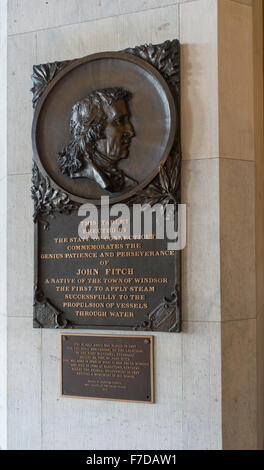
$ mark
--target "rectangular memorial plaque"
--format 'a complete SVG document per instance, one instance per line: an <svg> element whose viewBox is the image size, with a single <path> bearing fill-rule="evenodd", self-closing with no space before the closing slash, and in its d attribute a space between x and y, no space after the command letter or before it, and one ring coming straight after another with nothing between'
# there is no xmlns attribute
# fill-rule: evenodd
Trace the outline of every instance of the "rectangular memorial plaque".
<svg viewBox="0 0 264 470"><path fill-rule="evenodd" d="M88 327L145 330L174 331L178 328L177 317L178 299L176 293L176 287L179 283L179 253L168 249L166 239L160 240L152 238L152 234L143 239L106 240L102 239L90 240L82 240L76 233L76 228L81 219L75 212L66 217L58 214L47 231L39 225L38 274L38 282L42 287L42 296L50 301L37 302L35 306L35 321L42 320L43 305L52 318L58 320L58 326L65 326L75 328L83 328Z"/></svg>
<svg viewBox="0 0 264 470"><path fill-rule="evenodd" d="M149 336L100 335L89 335L61 334L61 396L98 399L154 403L153 381L153 338Z"/></svg>

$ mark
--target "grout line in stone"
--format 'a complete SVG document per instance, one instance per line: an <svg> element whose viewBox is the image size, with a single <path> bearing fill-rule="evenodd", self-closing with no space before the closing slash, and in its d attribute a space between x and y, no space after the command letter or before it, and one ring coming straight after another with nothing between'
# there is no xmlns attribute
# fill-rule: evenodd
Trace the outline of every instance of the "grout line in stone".
<svg viewBox="0 0 264 470"><path fill-rule="evenodd" d="M71 23L54 26L27 31L18 33L8 34L8 38L11 37L27 34L29 34L41 32L49 30L54 30L70 26L75 26L87 23L113 18L124 16L132 15L132 14L148 12L167 8L173 6L177 6L181 4L177 2L177 3L174 2L172 3L161 6L144 10L137 10L129 12L117 14L112 15L104 17L98 17L91 19L78 22ZM190 3L199 0L187 0L187 1L183 3Z"/></svg>
<svg viewBox="0 0 264 470"><path fill-rule="evenodd" d="M33 173L30 171L31 172L21 173L11 173L7 175L7 177L22 176L28 175L29 176Z"/></svg>
<svg viewBox="0 0 264 470"><path fill-rule="evenodd" d="M240 158L231 157L215 156L211 156L206 157L182 158L182 162L191 162L195 161L212 160L219 160L219 161L223 160L227 160L244 162L253 163L255 164L257 162L254 160L252 160Z"/></svg>
<svg viewBox="0 0 264 470"><path fill-rule="evenodd" d="M252 8L253 4L252 6L252 1L254 0L251 1L251 3L246 3L245 1L241 0L229 0L232 1L234 3L239 3L240 5L244 5L246 7Z"/></svg>
<svg viewBox="0 0 264 470"><path fill-rule="evenodd" d="M195 323L217 323L221 324L223 322L220 320L186 320L182 319L182 324Z"/></svg>
<svg viewBox="0 0 264 470"><path fill-rule="evenodd" d="M182 161L183 162L203 161L208 160L217 160L221 161L222 160L244 162L255 164L256 162L255 160L251 160L239 158L229 157L215 156L211 156L213 157L208 157L188 158L183 158ZM31 175L31 171L27 171L29 172L17 173L10 173L0 179L0 183L3 179L10 177L19 176Z"/></svg>
<svg viewBox="0 0 264 470"><path fill-rule="evenodd" d="M180 1L176 3L175 2L164 5L157 7L152 8L148 8L144 10L135 10L130 12L126 12L118 14L114 14L109 16L95 17L95 18L71 23L67 23L55 26L45 27L34 30L25 31L16 33L7 34L7 38L11 37L28 34L36 33L49 30L53 30L69 26L79 25L80 24L89 23L95 21L99 21L104 19L108 19L117 17L146 12L156 10L173 6L178 6L180 11L180 5L188 3L192 3L199 0L185 0L184 2ZM240 0L229 0L234 3L238 3L247 7L252 7L252 4L248 4Z"/></svg>

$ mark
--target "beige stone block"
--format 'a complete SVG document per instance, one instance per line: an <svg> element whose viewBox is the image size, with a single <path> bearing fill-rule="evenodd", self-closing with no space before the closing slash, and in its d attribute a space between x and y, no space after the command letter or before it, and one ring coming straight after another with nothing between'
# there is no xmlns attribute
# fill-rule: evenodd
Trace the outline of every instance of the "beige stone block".
<svg viewBox="0 0 264 470"><path fill-rule="evenodd" d="M183 159L199 159L219 156L218 125L218 86L217 31L217 0L201 0L180 4L180 30L181 52L181 131Z"/></svg>
<svg viewBox="0 0 264 470"><path fill-rule="evenodd" d="M118 18L118 26L119 48L121 49L125 47L133 47L141 44L150 43L156 44L161 43L166 40L171 40L179 37L179 13L178 5L173 5L171 6L127 15L123 15Z"/></svg>
<svg viewBox="0 0 264 470"><path fill-rule="evenodd" d="M1 373L0 386L0 449L7 449L7 359L6 306L6 127L7 123L6 118L6 105L7 107L6 90L7 81L6 72L7 48L7 42L6 38L7 30L7 2L4 0L0 3L0 62L1 64L0 71L0 157L0 221L1 219L0 228L0 304L0 368Z"/></svg>
<svg viewBox="0 0 264 470"><path fill-rule="evenodd" d="M7 447L7 327L7 316L0 313L1 328L0 329L0 369L1 373L0 388L0 417L1 415L0 424L0 449L4 451Z"/></svg>
<svg viewBox="0 0 264 470"><path fill-rule="evenodd" d="M7 0L2 0L0 3L0 24L1 28L0 33L0 50L5 42L6 44L7 26Z"/></svg>
<svg viewBox="0 0 264 470"><path fill-rule="evenodd" d="M252 6L252 0L230 0L228 1L232 1L243 4L250 6Z"/></svg>
<svg viewBox="0 0 264 470"><path fill-rule="evenodd" d="M246 320L242 321L223 322L222 327L222 381L223 449L228 450L256 450L257 446L257 396L256 373L256 320Z"/></svg>
<svg viewBox="0 0 264 470"><path fill-rule="evenodd" d="M8 318L7 332L8 350L7 366L8 374L8 398L7 402L8 422L8 430L7 437L9 450L26 450L41 449L41 330L32 328L32 318Z"/></svg>
<svg viewBox="0 0 264 470"><path fill-rule="evenodd" d="M254 29L254 38L253 42L254 46L254 125L255 147L255 152L256 170L255 174L256 214L256 259L264 259L264 213L263 209L264 205L264 141L263 137L264 133L264 102L263 95L264 93L263 78L263 10L264 6L262 0L254 0L253 7ZM256 263L257 293L257 315L264 315L264 263ZM262 415L264 420L264 412ZM264 401L264 392L263 399ZM264 375L264 367L263 372ZM264 425L263 430L264 433Z"/></svg>
<svg viewBox="0 0 264 470"><path fill-rule="evenodd" d="M257 334L256 338L257 348L257 356L256 360L257 364L257 386L258 406L257 419L258 441L258 449L263 451L264 445L264 399L263 395L264 385L264 340L263 342L264 334L264 315L262 311L262 314L257 317L256 322L256 330Z"/></svg>
<svg viewBox="0 0 264 470"><path fill-rule="evenodd" d="M253 36L254 52L254 116L255 124L254 128L255 140L256 178L255 184L257 189L255 191L256 197L256 260L264 260L264 213L263 209L264 203L264 165L263 156L264 152L263 148L264 144L263 135L264 135L263 108L263 93L264 89L263 84L263 4L261 0L254 0L253 7L254 37ZM264 351L264 291L263 287L264 283L264 263L257 261L256 266L257 298L257 366L258 388L258 412L257 416L258 422L258 449L264 449Z"/></svg>
<svg viewBox="0 0 264 470"><path fill-rule="evenodd" d="M182 337L183 347L183 405L183 449L188 450L220 450L222 446L221 419L221 324L217 322L183 322L183 329Z"/></svg>
<svg viewBox="0 0 264 470"><path fill-rule="evenodd" d="M240 161L227 159L220 159L220 218L221 222L220 226L221 266L221 308L223 320L246 319L256 317L256 290L255 267L256 263L255 254L255 166L253 162Z"/></svg>
<svg viewBox="0 0 264 470"><path fill-rule="evenodd" d="M116 446L121 449L154 449L182 448L182 413L181 409L182 397L182 340L181 335L167 334L154 334L155 362L155 405L98 400L90 400L60 397L60 336L58 331L43 330L43 365L42 394L43 400L42 411L43 449L65 449L71 442L71 449L111 449ZM93 329L89 331L89 333L95 333ZM109 334L109 330L104 333Z"/></svg>
<svg viewBox="0 0 264 470"><path fill-rule="evenodd" d="M0 123L1 121L0 130L0 156L1 154L0 163L0 181L5 177L7 173L6 156L6 146L7 118L7 54L7 4L6 0L2 0L0 3L0 65L1 63L0 72Z"/></svg>
<svg viewBox="0 0 264 470"><path fill-rule="evenodd" d="M104 19L92 22L66 26L62 28L39 31L37 34L37 59L36 63L42 63L53 62L59 60L66 60L85 56L89 54L105 50L114 50L118 48L117 23L117 19L115 18ZM104 34L101 33L103 29Z"/></svg>
<svg viewBox="0 0 264 470"><path fill-rule="evenodd" d="M86 22L118 15L151 9L162 9L168 5L175 4L185 0L135 0L132 2L129 0L53 0L46 1L38 0L25 0L21 1L13 0L9 0L9 17L8 30L9 34L16 34L48 28L54 28L65 25Z"/></svg>
<svg viewBox="0 0 264 470"><path fill-rule="evenodd" d="M101 0L100 2L92 0L79 0L75 1L69 0L50 0L47 2L40 0L23 0L23 2L18 2L15 0L9 0L9 19L8 30L9 34L19 34L30 31L34 31L49 28L53 28L67 24L79 23L85 21L93 20L97 18L110 16L116 14L119 0ZM31 14L27 14L30 10Z"/></svg>
<svg viewBox="0 0 264 470"><path fill-rule="evenodd" d="M203 159L192 161L184 161L182 165L182 203L187 204L187 241L186 246L182 253L182 300L183 318L187 321L220 321L220 248L219 243L220 239L219 230L219 159Z"/></svg>
<svg viewBox="0 0 264 470"><path fill-rule="evenodd" d="M0 261L1 259L0 268L0 314L6 314L7 306L7 294L6 290L7 284L7 254L6 250L7 246L7 219L6 214L7 192L7 182L5 177L4 179L0 180L0 202L1 200L0 209L0 221L1 219L0 228Z"/></svg>
<svg viewBox="0 0 264 470"><path fill-rule="evenodd" d="M7 116L8 116L7 149L7 164L8 174L22 174L31 172L32 160L31 130L33 113L32 106L32 95L30 91L32 84L31 77L33 64L36 64L36 38L34 33L21 36L14 36L8 39L8 63L7 67L8 85L7 91L8 95Z"/></svg>
<svg viewBox="0 0 264 470"><path fill-rule="evenodd" d="M8 177L7 190L8 194L7 209L7 251L8 255L7 278L7 312L9 316L20 316L32 318L33 304L33 252L34 248L33 235L33 224L32 220L33 208L30 195L31 175L18 175Z"/></svg>
<svg viewBox="0 0 264 470"><path fill-rule="evenodd" d="M252 16L252 8L244 4L227 0L219 0L218 36L219 40L218 55L219 53L219 146L220 156L248 160L254 160L254 120L253 95L254 91L253 78L253 55Z"/></svg>
<svg viewBox="0 0 264 470"><path fill-rule="evenodd" d="M103 19L97 21L84 23L77 25L72 25L57 29L51 29L37 33L37 63L43 63L81 57L92 53L110 50L118 50L148 42L158 43L168 39L173 39L178 37L178 6L173 6L161 9L157 9L126 15L122 15L111 18Z"/></svg>

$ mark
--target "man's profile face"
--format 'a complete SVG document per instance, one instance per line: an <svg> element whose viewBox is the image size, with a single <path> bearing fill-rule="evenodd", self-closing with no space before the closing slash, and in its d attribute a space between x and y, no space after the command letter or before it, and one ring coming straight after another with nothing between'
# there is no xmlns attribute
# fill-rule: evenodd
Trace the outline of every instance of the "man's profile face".
<svg viewBox="0 0 264 470"><path fill-rule="evenodd" d="M127 104L124 100L120 100L110 105L105 105L105 112L107 117L104 132L104 137L96 142L96 147L99 152L115 161L127 157L129 152L129 146L132 138L135 134L133 127L130 121L130 116Z"/></svg>

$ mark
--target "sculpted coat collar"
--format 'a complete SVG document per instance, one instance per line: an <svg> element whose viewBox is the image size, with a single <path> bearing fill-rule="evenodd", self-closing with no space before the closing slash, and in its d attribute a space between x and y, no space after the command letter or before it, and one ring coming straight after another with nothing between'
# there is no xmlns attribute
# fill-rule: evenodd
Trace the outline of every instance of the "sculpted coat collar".
<svg viewBox="0 0 264 470"><path fill-rule="evenodd" d="M94 152L92 156L86 153L84 161L83 166L80 171L72 173L70 176L73 178L83 178L85 177L96 182L104 189L108 190L112 192L117 192L121 191L125 183L125 176L122 170L116 168L117 161L114 161L108 157L99 153L100 152Z"/></svg>

